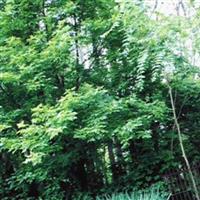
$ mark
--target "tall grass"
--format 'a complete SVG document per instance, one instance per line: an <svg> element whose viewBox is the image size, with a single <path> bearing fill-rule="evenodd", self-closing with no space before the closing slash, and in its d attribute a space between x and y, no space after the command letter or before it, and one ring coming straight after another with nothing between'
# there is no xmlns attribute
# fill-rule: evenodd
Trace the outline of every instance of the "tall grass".
<svg viewBox="0 0 200 200"><path fill-rule="evenodd" d="M167 194L160 191L159 188L151 188L151 189L143 191L136 191L128 193L121 193L109 195L102 197L97 197L97 199L95 200L165 200L169 199Z"/></svg>

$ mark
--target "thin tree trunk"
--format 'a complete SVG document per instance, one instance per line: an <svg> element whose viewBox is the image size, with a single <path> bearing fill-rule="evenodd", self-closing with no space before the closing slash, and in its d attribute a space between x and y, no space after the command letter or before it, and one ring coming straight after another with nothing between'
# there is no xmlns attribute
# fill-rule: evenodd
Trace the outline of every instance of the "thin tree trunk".
<svg viewBox="0 0 200 200"><path fill-rule="evenodd" d="M76 15L74 15L74 24L75 40L75 45L76 61L76 68L77 76L76 81L75 90L78 91L80 86L80 61L79 46L78 35L79 29Z"/></svg>
<svg viewBox="0 0 200 200"><path fill-rule="evenodd" d="M47 41L49 37L48 29L48 27L45 17L46 19L45 5L45 0L43 0L42 3L42 11L43 21L45 28L46 35L47 37Z"/></svg>
<svg viewBox="0 0 200 200"><path fill-rule="evenodd" d="M106 146L104 146L103 149L102 158L101 156L102 168L104 176L105 183L104 183L106 187L108 184L108 179L107 175L108 173L107 169L106 154Z"/></svg>
<svg viewBox="0 0 200 200"><path fill-rule="evenodd" d="M115 138L116 155L117 159L118 171L119 176L121 176L125 174L126 174L125 160L123 154L121 145L119 141Z"/></svg>
<svg viewBox="0 0 200 200"><path fill-rule="evenodd" d="M159 123L158 122L154 122L151 126L152 133L152 137L154 150L156 152L160 151L159 150L159 132L158 134Z"/></svg>
<svg viewBox="0 0 200 200"><path fill-rule="evenodd" d="M200 200L200 198L196 183L196 180L195 182L194 176L192 172L191 167L186 154L183 142L182 133L181 135L180 125L179 125L176 113L176 109L174 103L173 97L172 90L171 86L168 83L169 91L170 99L173 113L174 121L175 125L177 129L179 141L180 147L181 147L182 155L184 159L189 172L189 173L192 183L196 198L198 199L196 200Z"/></svg>
<svg viewBox="0 0 200 200"><path fill-rule="evenodd" d="M80 159L77 163L76 170L76 175L80 185L82 191L88 191L88 179L85 167L86 162L85 159L81 158Z"/></svg>
<svg viewBox="0 0 200 200"><path fill-rule="evenodd" d="M114 182L117 181L118 177L117 174L116 163L113 147L113 143L112 141L108 143L108 151L110 163L111 166L112 176Z"/></svg>
<svg viewBox="0 0 200 200"><path fill-rule="evenodd" d="M94 159L96 170L97 175L99 186L99 187L103 187L105 183L106 185L107 181L107 180L105 168L103 161L103 157L102 155L98 153L98 150L96 146L95 155L95 161ZM104 156L104 153L103 154Z"/></svg>
<svg viewBox="0 0 200 200"><path fill-rule="evenodd" d="M97 148L95 144L93 143L89 143L88 146L87 156L86 163L88 178L88 185L91 190L99 190L103 185L103 176L101 172L102 170L100 169L99 156L98 158Z"/></svg>

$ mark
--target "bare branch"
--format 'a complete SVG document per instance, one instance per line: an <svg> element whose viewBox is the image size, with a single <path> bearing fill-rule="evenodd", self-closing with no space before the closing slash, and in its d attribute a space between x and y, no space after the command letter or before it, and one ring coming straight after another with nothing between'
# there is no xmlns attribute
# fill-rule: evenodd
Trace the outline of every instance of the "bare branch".
<svg viewBox="0 0 200 200"><path fill-rule="evenodd" d="M196 182L194 178L194 176L192 172L191 167L186 154L183 142L182 134L181 132L179 123L177 118L175 105L174 102L173 98L172 89L170 85L169 86L169 82L168 84L169 92L171 104L173 113L174 121L178 134L179 142L181 149L183 158L184 158L186 165L188 169L189 173L192 183L196 198L198 199L196 200L200 200L199 192L198 191Z"/></svg>

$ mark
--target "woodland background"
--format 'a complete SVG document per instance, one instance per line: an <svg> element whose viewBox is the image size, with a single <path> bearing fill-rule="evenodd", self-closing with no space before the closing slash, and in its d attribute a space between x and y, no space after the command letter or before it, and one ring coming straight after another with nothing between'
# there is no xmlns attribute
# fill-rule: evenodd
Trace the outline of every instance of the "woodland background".
<svg viewBox="0 0 200 200"><path fill-rule="evenodd" d="M135 188L142 189L157 184L163 185L163 176L167 171L184 165L176 128L174 122L168 90L169 84L172 89L178 120L180 124L185 149L189 160L191 164L198 163L200 158L200 77L199 63L200 43L200 27L198 1L176 1L174 14L159 12L159 1L125 0L23 0L0 0L0 199L4 200L13 199L43 199L56 200L76 198L76 195L88 194L92 196Z"/></svg>

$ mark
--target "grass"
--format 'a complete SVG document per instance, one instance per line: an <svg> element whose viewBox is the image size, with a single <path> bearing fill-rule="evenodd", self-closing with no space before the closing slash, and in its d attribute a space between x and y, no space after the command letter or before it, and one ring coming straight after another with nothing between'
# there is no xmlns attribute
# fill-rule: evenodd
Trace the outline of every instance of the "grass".
<svg viewBox="0 0 200 200"><path fill-rule="evenodd" d="M159 188L156 188L154 187L148 190L140 191L136 191L129 193L121 193L109 195L102 197L97 197L97 199L95 200L167 200L169 196L165 193L161 192Z"/></svg>
<svg viewBox="0 0 200 200"><path fill-rule="evenodd" d="M138 191L127 192L121 193L114 193L110 195L105 195L97 197L96 198L95 200L169 200L169 194L168 194L165 192L162 191L164 190L159 188L161 187L155 186L149 189ZM79 195L74 198L74 200L94 200L94 198L92 198L88 195L81 195L81 193L79 197Z"/></svg>

